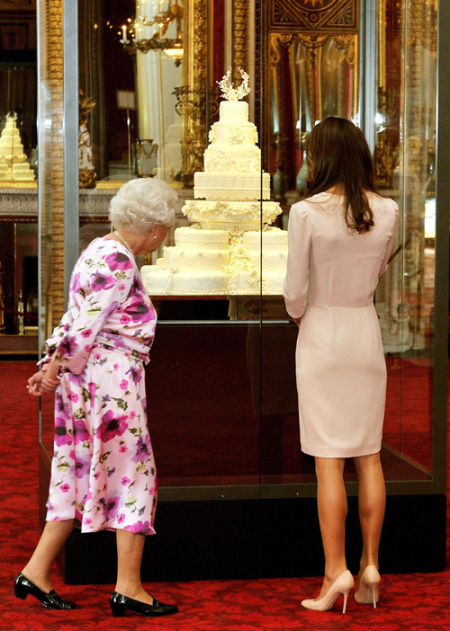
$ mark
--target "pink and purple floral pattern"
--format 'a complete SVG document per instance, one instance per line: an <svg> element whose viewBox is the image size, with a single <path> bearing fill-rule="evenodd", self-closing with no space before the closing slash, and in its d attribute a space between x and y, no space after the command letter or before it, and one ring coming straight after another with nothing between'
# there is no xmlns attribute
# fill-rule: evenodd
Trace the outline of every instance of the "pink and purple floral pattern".
<svg viewBox="0 0 450 631"><path fill-rule="evenodd" d="M74 519L84 533L105 529L124 529L143 535L155 534L153 526L157 500L156 470L147 423L144 363L148 362L156 325L156 313L143 287L136 265L123 245L112 239L95 239L82 254L76 264L71 279L68 310L46 344L47 354L43 361L49 361L53 353L57 353L64 368L60 385L55 392L55 439L47 517L48 521Z"/></svg>

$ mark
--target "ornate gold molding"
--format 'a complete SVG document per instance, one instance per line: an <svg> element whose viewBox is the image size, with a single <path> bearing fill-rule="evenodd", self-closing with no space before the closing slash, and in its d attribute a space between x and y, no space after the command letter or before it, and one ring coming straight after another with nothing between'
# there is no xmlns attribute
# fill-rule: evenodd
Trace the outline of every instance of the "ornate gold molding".
<svg viewBox="0 0 450 631"><path fill-rule="evenodd" d="M233 62L232 77L234 82L241 83L240 69L248 70L248 48L247 44L248 40L249 3L248 0L233 0L233 54L232 58Z"/></svg>
<svg viewBox="0 0 450 631"><path fill-rule="evenodd" d="M65 263L64 240L64 181L63 108L63 0L46 0L45 9L45 57L46 63L44 80L48 96L44 117L51 121L51 125L46 131L45 146L41 148L41 160L45 161L43 188L44 202L41 209L42 251L41 268L42 290L41 298L45 315L45 336L47 337L58 322L65 309L64 298L64 269Z"/></svg>
<svg viewBox="0 0 450 631"><path fill-rule="evenodd" d="M269 29L284 30L291 30L314 31L334 33L338 30L356 33L358 29L359 13L359 3L355 0L270 0Z"/></svg>

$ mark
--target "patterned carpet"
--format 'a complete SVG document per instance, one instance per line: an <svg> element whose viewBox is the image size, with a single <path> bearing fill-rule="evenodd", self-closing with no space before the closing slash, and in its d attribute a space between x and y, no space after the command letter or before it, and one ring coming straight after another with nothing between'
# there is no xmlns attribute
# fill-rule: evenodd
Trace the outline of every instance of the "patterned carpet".
<svg viewBox="0 0 450 631"><path fill-rule="evenodd" d="M384 575L378 610L357 604L351 598L345 617L339 611L340 599L331 612L317 613L304 610L300 605L301 598L313 596L320 586L319 578L269 579L246 581L211 581L180 583L161 583L148 585L149 591L165 602L176 602L180 608L179 615L159 620L148 620L135 616L114 619L110 614L108 601L113 585L65 586L56 569L53 578L55 587L60 594L76 601L80 608L71 612L46 611L31 597L24 602L14 598L12 584L14 578L32 551L39 536L38 505L37 401L27 397L25 388L26 378L33 369L33 362L0 362L0 397L3 412L0 427L0 443L3 449L0 464L1 539L0 568L0 628L12 631L50 630L61 631L107 629L111 631L157 629L172 631L251 631L289 629L298 630L331 630L381 629L385 631L442 631L450 628L449 594L450 590L450 569L437 574ZM446 560L450 561L449 547Z"/></svg>

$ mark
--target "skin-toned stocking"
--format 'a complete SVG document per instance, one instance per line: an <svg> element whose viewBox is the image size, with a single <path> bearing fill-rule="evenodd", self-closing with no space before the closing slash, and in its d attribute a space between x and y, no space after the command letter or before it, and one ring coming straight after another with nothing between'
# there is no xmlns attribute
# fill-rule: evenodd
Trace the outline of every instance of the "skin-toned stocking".
<svg viewBox="0 0 450 631"><path fill-rule="evenodd" d="M73 530L74 520L64 520L62 521L50 521L46 523L40 539L36 548L31 558L22 571L25 577L31 581L42 590L47 593L53 589L50 578L51 568L54 561Z"/></svg>
<svg viewBox="0 0 450 631"><path fill-rule="evenodd" d="M343 478L345 460L340 458L323 458L315 457L318 488L317 501L320 526L325 559L325 576L319 598L326 594L337 577L347 570L345 551L345 524L347 513L347 498Z"/></svg>

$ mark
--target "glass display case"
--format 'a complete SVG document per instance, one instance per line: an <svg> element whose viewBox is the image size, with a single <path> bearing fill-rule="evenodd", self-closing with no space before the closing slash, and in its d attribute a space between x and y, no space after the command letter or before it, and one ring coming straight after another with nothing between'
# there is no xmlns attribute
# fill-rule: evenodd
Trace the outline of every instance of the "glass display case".
<svg viewBox="0 0 450 631"><path fill-rule="evenodd" d="M78 231L75 247L108 230L107 203L122 182L133 177L161 177L171 184L180 197L178 217L161 250L139 261L143 281L159 313L158 330L147 375L149 425L158 464L160 499L157 528L161 536L147 540L143 573L146 579L298 575L322 572L321 547L316 514L314 461L300 452L294 357L298 329L285 312L282 289L287 253L286 232L290 206L305 196L307 175L303 143L314 124L328 115L346 116L362 124L374 151L379 191L399 203L401 220L390 267L378 286L376 301L388 368L388 391L382 455L389 496L382 559L384 572L441 569L445 563L445 441L447 370L448 215L449 183L445 173L449 130L438 101L445 98L437 88L449 54L442 39L438 50L438 22L448 10L433 0L422 2L379 0L376 12L377 38L368 37L367 22L374 6L362 0L330 3L221 0L78 1L78 35L70 45L76 64L72 97L80 92L78 116L68 114L58 89L64 73L50 62L60 56L66 16L46 15L41 4L41 82L50 92L40 93L39 179L42 279L40 298L43 331L49 331L64 310L64 275L48 277L48 270L67 266L67 233L73 224ZM112 581L114 563L83 564L80 559L115 555L109 533L71 537L65 552L65 577L70 582ZM43 496L46 488L52 444L51 409L41 410L41 465ZM355 471L350 460L345 471L352 515L357 512ZM356 568L360 532L349 530L349 559ZM61 130L71 129L80 139L76 154L64 154L71 147ZM371 83L363 68L366 57L377 60ZM76 167L65 173L62 165L70 159ZM72 211L61 211L72 194ZM430 510L435 517L423 527ZM411 558L410 549L422 551Z"/></svg>

